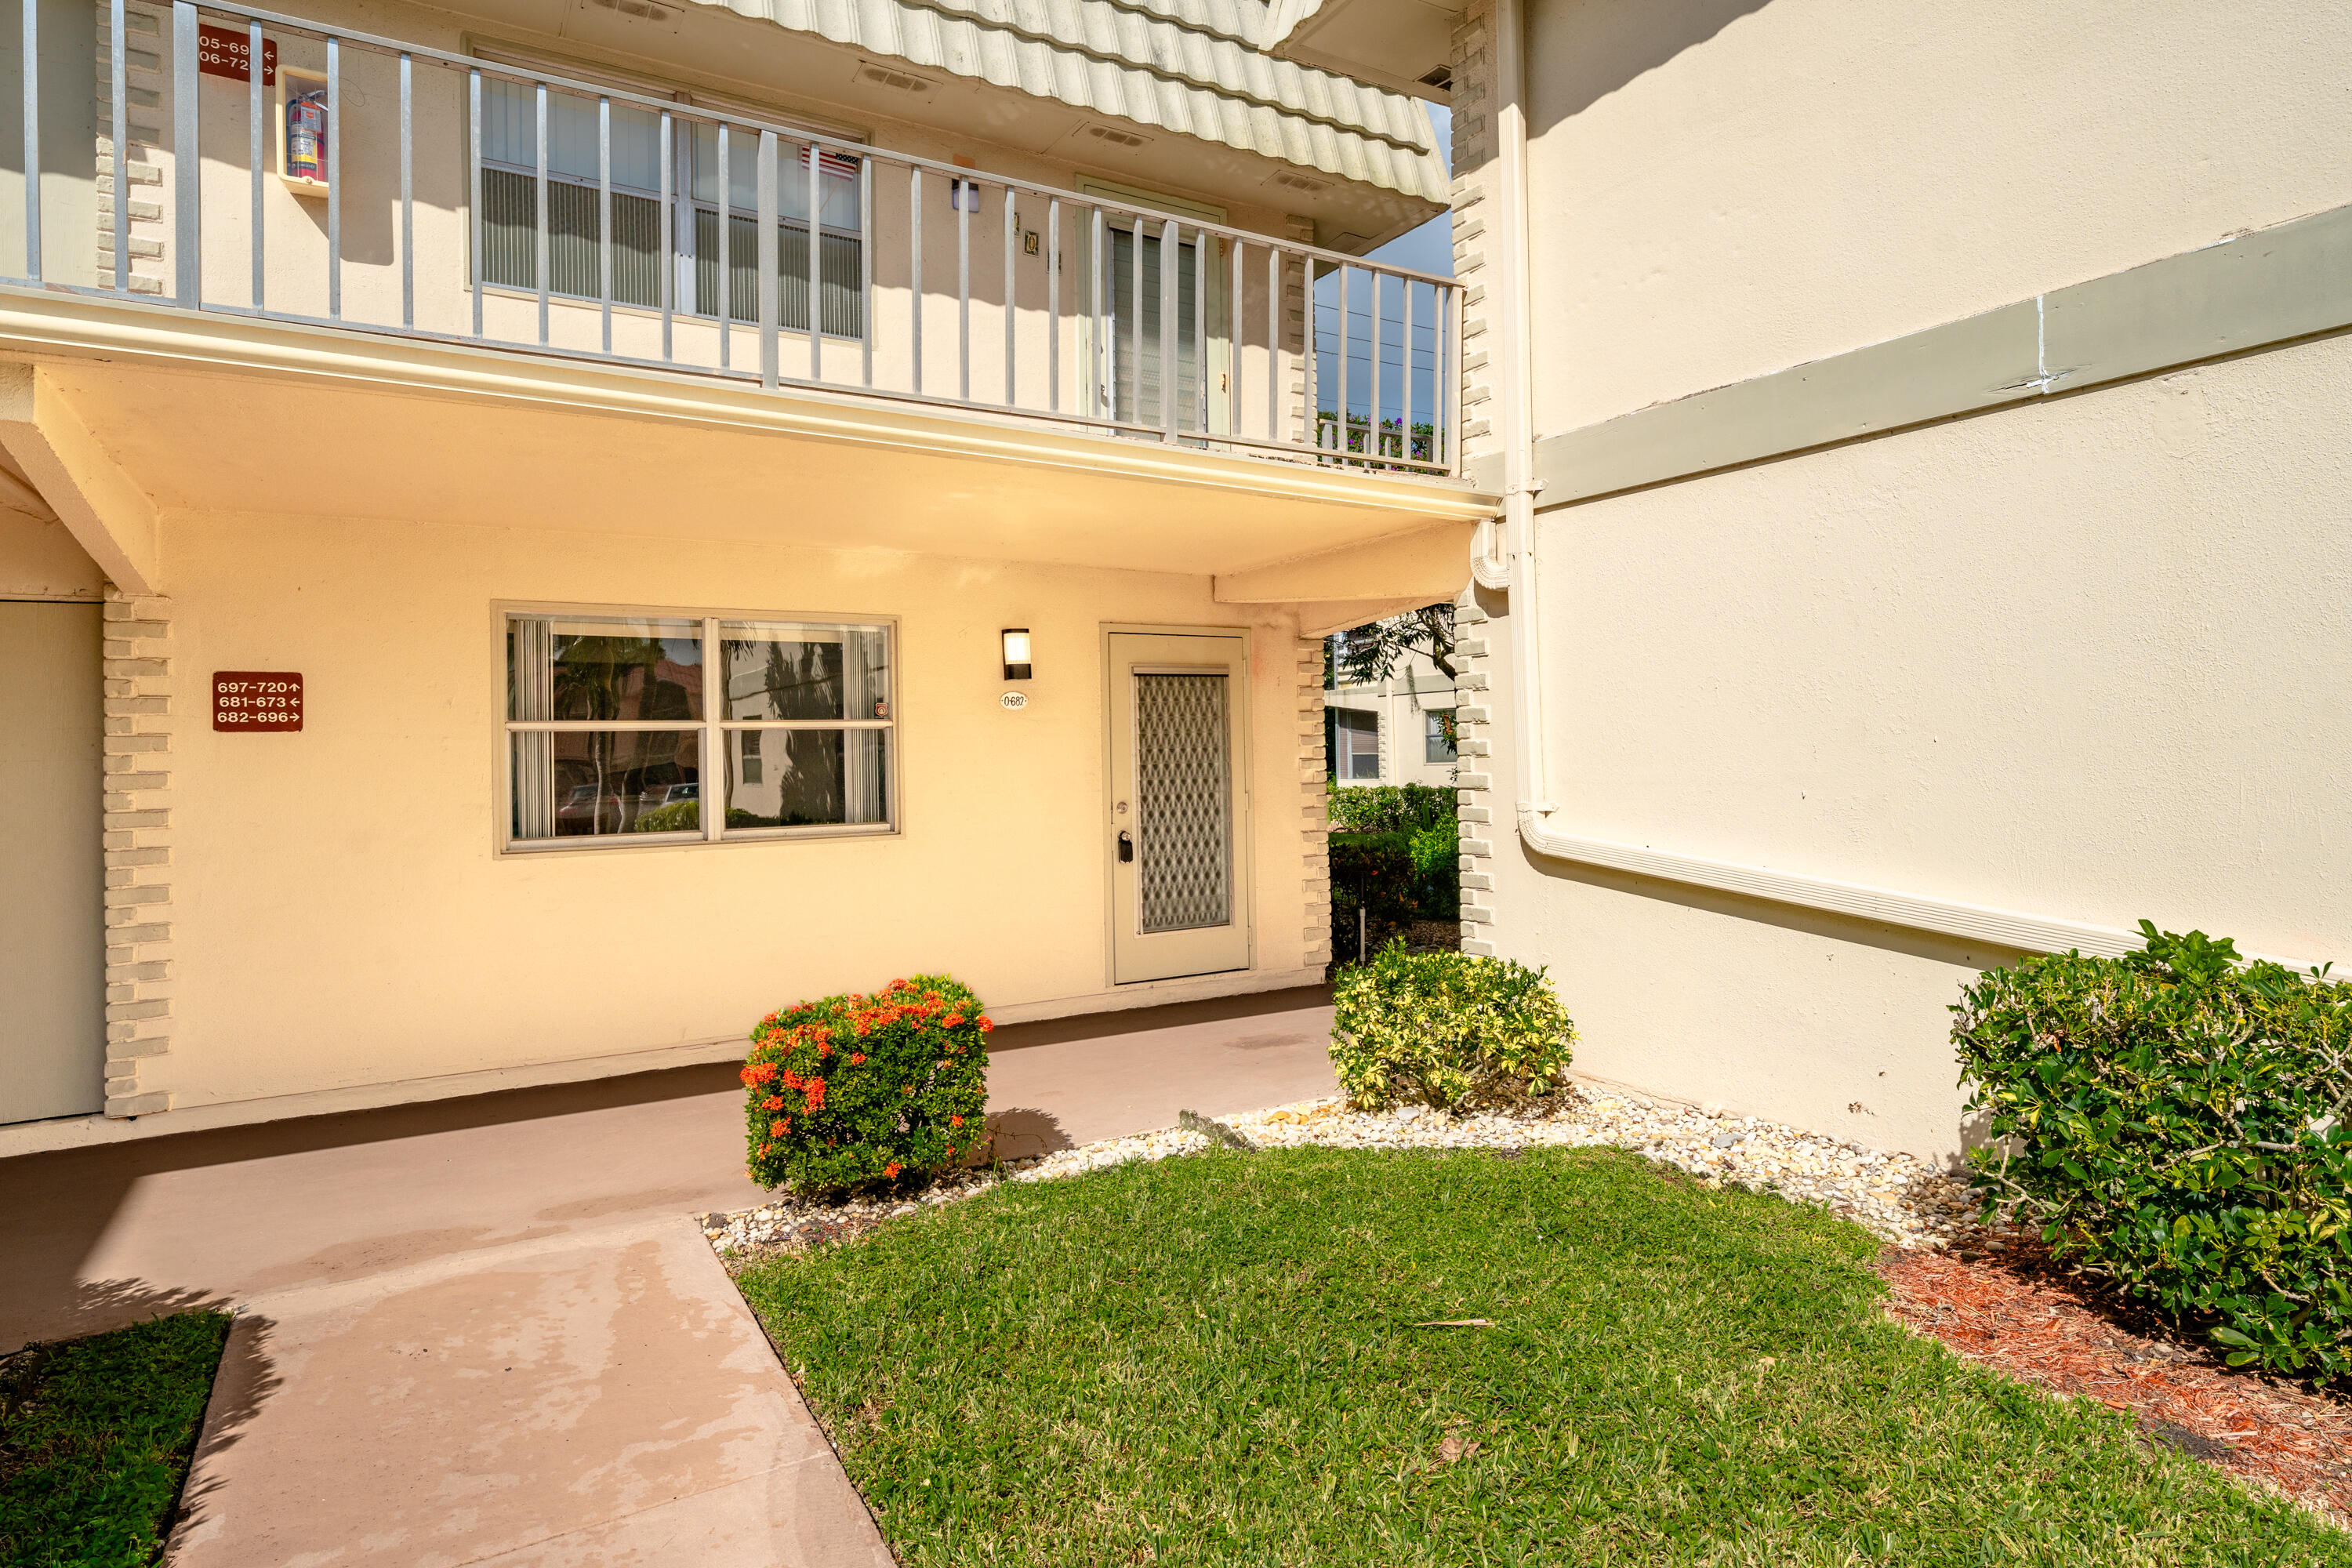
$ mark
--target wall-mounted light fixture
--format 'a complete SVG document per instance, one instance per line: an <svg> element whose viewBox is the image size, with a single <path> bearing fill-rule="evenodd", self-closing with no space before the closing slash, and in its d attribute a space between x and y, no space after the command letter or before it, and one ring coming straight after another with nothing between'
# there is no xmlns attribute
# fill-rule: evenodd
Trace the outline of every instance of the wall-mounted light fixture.
<svg viewBox="0 0 2352 1568"><path fill-rule="evenodd" d="M1010 680L1026 680L1032 678L1030 635L1028 628L1005 628L1001 633L1004 679Z"/></svg>

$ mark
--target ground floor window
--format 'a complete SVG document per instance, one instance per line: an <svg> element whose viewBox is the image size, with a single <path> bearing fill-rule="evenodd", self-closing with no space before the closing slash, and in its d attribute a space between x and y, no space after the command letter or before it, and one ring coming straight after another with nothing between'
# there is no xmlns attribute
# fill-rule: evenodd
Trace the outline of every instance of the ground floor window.
<svg viewBox="0 0 2352 1568"><path fill-rule="evenodd" d="M1452 763L1457 760L1457 751L1453 731L1453 715L1449 712L1430 712L1425 715L1425 761L1430 763Z"/></svg>
<svg viewBox="0 0 2352 1568"><path fill-rule="evenodd" d="M1377 782L1381 776L1380 759L1379 716L1376 712L1340 708L1327 709L1331 722L1330 751L1334 776L1341 782Z"/></svg>
<svg viewBox="0 0 2352 1568"><path fill-rule="evenodd" d="M510 612L507 617L509 842L518 847L772 837L783 834L887 830L894 826L891 626L882 622L737 619L663 613L594 615Z"/></svg>

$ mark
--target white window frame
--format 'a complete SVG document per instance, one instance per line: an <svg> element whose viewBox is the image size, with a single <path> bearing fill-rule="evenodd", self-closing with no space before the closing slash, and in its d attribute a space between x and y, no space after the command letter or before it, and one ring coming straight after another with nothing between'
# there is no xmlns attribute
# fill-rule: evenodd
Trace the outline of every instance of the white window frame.
<svg viewBox="0 0 2352 1568"><path fill-rule="evenodd" d="M1424 710L1424 762L1426 765L1452 764L1459 761L1458 745L1444 756L1430 754L1443 742L1445 713L1450 710L1432 709Z"/></svg>
<svg viewBox="0 0 2352 1568"><path fill-rule="evenodd" d="M863 615L572 604L503 603L494 605L493 624L499 686L497 846L501 856L896 836L903 832L898 724L904 682L898 668L901 630L898 617ZM617 619L699 623L704 687L700 721L519 721L511 718L509 627L514 621L535 619ZM698 830L518 839L514 835L516 785L513 737L520 732L698 732L702 757L698 765ZM889 687L887 719L736 721L725 719L721 624L818 628L842 626L877 627L883 631ZM728 731L888 731L884 746L883 822L727 828Z"/></svg>
<svg viewBox="0 0 2352 1568"><path fill-rule="evenodd" d="M1351 744L1344 746L1339 760L1343 766L1335 772L1339 783L1380 783L1382 776L1382 725L1380 710L1336 706L1332 710L1339 715L1352 715L1370 723L1349 723L1344 716L1335 724L1335 740L1343 739L1349 731L1370 734L1374 746L1369 753L1358 752ZM1357 759L1367 754L1371 759L1372 772L1368 775L1356 773L1352 771Z"/></svg>

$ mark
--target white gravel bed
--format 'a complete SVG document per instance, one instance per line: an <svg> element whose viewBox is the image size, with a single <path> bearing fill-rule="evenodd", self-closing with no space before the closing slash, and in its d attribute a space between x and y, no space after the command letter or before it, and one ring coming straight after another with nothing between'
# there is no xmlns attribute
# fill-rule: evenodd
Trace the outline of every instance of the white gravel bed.
<svg viewBox="0 0 2352 1568"><path fill-rule="evenodd" d="M1226 1125L1259 1147L1312 1145L1356 1148L1496 1148L1616 1146L1681 1169L1710 1186L1738 1184L1827 1206L1895 1246L1939 1248L1977 1229L1966 1181L1908 1155L1874 1151L1759 1119L1656 1100L1625 1091L1592 1088L1573 1089L1560 1106L1538 1116L1457 1115L1413 1106L1381 1112L1349 1111L1336 1097L1229 1119Z"/></svg>
<svg viewBox="0 0 2352 1568"><path fill-rule="evenodd" d="M1420 1106L1379 1112L1350 1111L1335 1096L1225 1119L1224 1125L1258 1147L1447 1148L1621 1147L1689 1173L1706 1186L1740 1185L1826 1206L1897 1247L1939 1249L1976 1230L1966 1182L1907 1155L1873 1151L1767 1121L1657 1100L1621 1090L1575 1089L1557 1107L1538 1115L1452 1115ZM722 1256L751 1257L847 1238L896 1216L976 1194L1001 1180L1036 1181L1066 1177L1139 1160L1155 1160L1209 1148L1212 1138L1190 1130L1171 1129L1097 1142L958 1176L908 1198L815 1203L783 1194L753 1210L703 1215L705 1236Z"/></svg>

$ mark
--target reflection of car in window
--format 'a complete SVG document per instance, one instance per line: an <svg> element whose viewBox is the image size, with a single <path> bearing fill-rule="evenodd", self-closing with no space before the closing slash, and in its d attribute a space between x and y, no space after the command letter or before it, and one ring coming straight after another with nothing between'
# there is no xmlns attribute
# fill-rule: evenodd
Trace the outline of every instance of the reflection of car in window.
<svg viewBox="0 0 2352 1568"><path fill-rule="evenodd" d="M620 827L624 809L620 797L607 791L599 798L599 787L592 783L576 786L556 814L559 834L593 834L616 832Z"/></svg>
<svg viewBox="0 0 2352 1568"><path fill-rule="evenodd" d="M698 799L698 783L688 782L669 785L660 803L665 805Z"/></svg>

